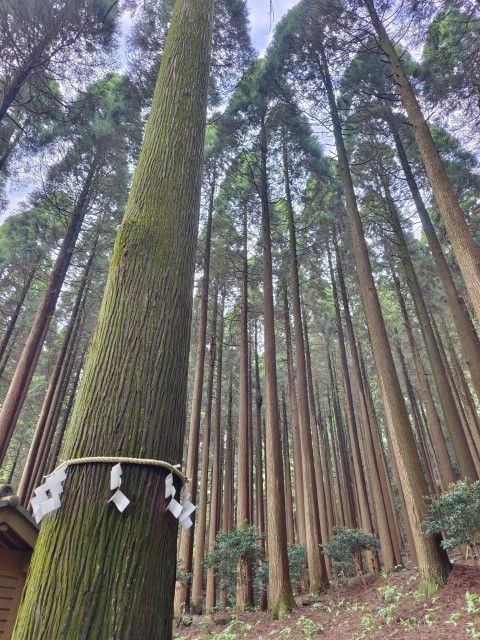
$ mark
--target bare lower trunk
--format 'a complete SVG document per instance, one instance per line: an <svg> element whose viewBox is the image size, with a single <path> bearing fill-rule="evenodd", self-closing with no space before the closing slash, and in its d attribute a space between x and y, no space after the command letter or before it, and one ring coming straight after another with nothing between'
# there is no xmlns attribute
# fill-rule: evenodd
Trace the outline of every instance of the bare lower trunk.
<svg viewBox="0 0 480 640"><path fill-rule="evenodd" d="M361 220L358 208L345 147L342 135L335 97L324 51L320 43L319 48L322 71L329 102L333 125L340 172L360 287L361 294L369 331L385 416L398 466L400 479L404 493L408 516L415 542L419 565L420 580L425 590L432 590L445 582L451 567L446 554L439 546L438 541L421 533L421 522L426 511L425 496L428 490L422 470L401 388L399 383L373 276Z"/></svg>
<svg viewBox="0 0 480 640"><path fill-rule="evenodd" d="M432 223L411 169L408 160L393 114L389 108L388 118L404 173L425 233L447 300L462 348L463 353L477 397L480 401L480 341L465 305L457 289Z"/></svg>
<svg viewBox="0 0 480 640"><path fill-rule="evenodd" d="M210 269L213 206L215 191L215 172L213 172L210 186L208 216L206 226L206 232L200 305L194 385L189 429L186 474L191 480L191 500L196 503L201 414L207 330L207 321ZM181 531L178 553L179 570L186 575L192 574L194 527ZM191 578L186 578L176 586L174 606L176 615L190 608L191 586ZM192 520L195 524L195 511L192 515Z"/></svg>
<svg viewBox="0 0 480 640"><path fill-rule="evenodd" d="M200 614L202 610L203 564L206 532L207 498L210 452L210 440L212 416L214 374L216 358L218 301L218 289L214 291L211 327L211 339L209 353L208 376L206 393L205 416L202 438L202 452L200 482L196 531L195 552L193 567L191 606L192 612Z"/></svg>
<svg viewBox="0 0 480 640"><path fill-rule="evenodd" d="M263 246L264 321L265 402L266 442L266 483L267 505L267 541L269 568L268 616L273 619L282 618L296 607L290 582L287 549L285 513L284 481L282 463L280 421L278 400L274 315L273 278L269 204L267 177L267 138L265 121L262 119L260 136L261 170L262 238Z"/></svg>
<svg viewBox="0 0 480 640"><path fill-rule="evenodd" d="M73 210L67 231L62 243L50 276L38 311L18 363L0 413L0 464L2 463L12 435L15 428L37 365L56 305L86 213L87 203L97 169L97 158L92 161L77 202Z"/></svg>
<svg viewBox="0 0 480 640"><path fill-rule="evenodd" d="M215 408L214 432L213 435L213 461L210 500L210 507L208 537L208 552L212 552L215 547L215 540L218 530L220 486L221 431L222 387L223 357L224 324L225 290L223 287L222 294L222 299L220 307L220 316L217 345L218 355ZM216 595L216 582L213 569L209 569L207 573L206 596L205 610L207 614L212 613L215 607Z"/></svg>

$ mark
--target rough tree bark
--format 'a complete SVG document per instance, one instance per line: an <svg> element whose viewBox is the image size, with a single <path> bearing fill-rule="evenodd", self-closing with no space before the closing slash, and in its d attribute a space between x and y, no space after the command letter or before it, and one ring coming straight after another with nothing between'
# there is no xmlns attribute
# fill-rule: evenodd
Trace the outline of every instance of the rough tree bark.
<svg viewBox="0 0 480 640"><path fill-rule="evenodd" d="M197 236L214 0L177 0L173 11L147 127L124 218L116 240L102 306L77 397L64 449L65 459L100 454L162 459L174 464L182 459L186 409L188 356L196 240ZM171 639L175 571L177 520L167 511L164 486L167 470L139 465L124 465L122 488L133 501L122 515L108 501L110 465L90 464L71 469L62 496L62 506L54 516L47 516L42 524L14 634L15 640L65 638L135 640L140 630L145 638Z"/></svg>

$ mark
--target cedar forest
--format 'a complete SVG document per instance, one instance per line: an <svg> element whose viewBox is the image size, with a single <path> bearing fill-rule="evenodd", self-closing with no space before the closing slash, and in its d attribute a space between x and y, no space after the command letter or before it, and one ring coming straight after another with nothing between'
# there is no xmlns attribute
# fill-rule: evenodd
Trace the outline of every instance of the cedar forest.
<svg viewBox="0 0 480 640"><path fill-rule="evenodd" d="M183 528L169 510L166 467L124 461L121 487L131 502L122 514L108 503L111 464L90 462L69 468L60 507L43 519L13 635L16 640L77 639L263 638L274 633L294 638L385 638L404 618L380 612L398 605L387 581L409 570L419 601L434 603L459 570L470 571L466 612L452 618L446 634L432 627L440 614L426 608L409 638L480 637L477 609L480 482L480 171L480 5L474 0L300 0L277 23L267 50L259 57L251 41L248 3L244 0L0 0L0 482L12 486L22 506L32 512L33 492L62 461L88 457L131 458L182 465L172 478L178 495L185 480L195 507L190 528ZM326 600L346 585L374 586L384 595L384 607L348 635L325 630ZM27 192L20 206L11 207L14 188ZM263 0L262 11L273 16L276 0ZM224 630L207 626L219 610ZM281 621L264 635L253 626ZM298 607L319 613L316 619L298 613Z"/></svg>

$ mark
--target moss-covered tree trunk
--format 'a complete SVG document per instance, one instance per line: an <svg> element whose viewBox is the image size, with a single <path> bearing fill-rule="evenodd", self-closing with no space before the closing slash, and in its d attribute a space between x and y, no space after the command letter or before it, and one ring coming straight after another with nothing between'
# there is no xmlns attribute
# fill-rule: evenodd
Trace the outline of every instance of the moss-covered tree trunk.
<svg viewBox="0 0 480 640"><path fill-rule="evenodd" d="M65 458L95 455L117 455L159 459L174 463L181 462L186 408L187 375L195 249L197 233L214 0L176 0L147 127L125 215L116 240L102 306L72 416L64 452ZM177 521L166 509L164 487L167 470L139 465L123 465L122 489L132 501L124 513L106 503L111 494L109 488L110 464L82 465L70 470L57 514L44 518L15 630L14 639L61 639L132 640L140 637L164 640L171 638L175 569Z"/></svg>

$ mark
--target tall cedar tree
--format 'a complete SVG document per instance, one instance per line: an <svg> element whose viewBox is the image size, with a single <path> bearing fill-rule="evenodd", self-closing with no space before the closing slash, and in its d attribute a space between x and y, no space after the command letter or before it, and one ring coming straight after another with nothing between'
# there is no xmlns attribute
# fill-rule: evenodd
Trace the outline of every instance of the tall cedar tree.
<svg viewBox="0 0 480 640"><path fill-rule="evenodd" d="M185 421L188 355L196 238L197 234L214 0L176 0L150 114L125 216L117 237L99 319L83 375L64 452L65 459L91 455L117 455L155 458L173 463L181 460ZM78 467L69 473L58 514L46 518L39 536L14 635L14 639L77 637L105 639L114 637L133 640L141 629L145 638L171 639L177 522L167 511L164 488L167 470L125 464L123 482L133 501L122 515L112 505L108 506L110 466L97 464Z"/></svg>

